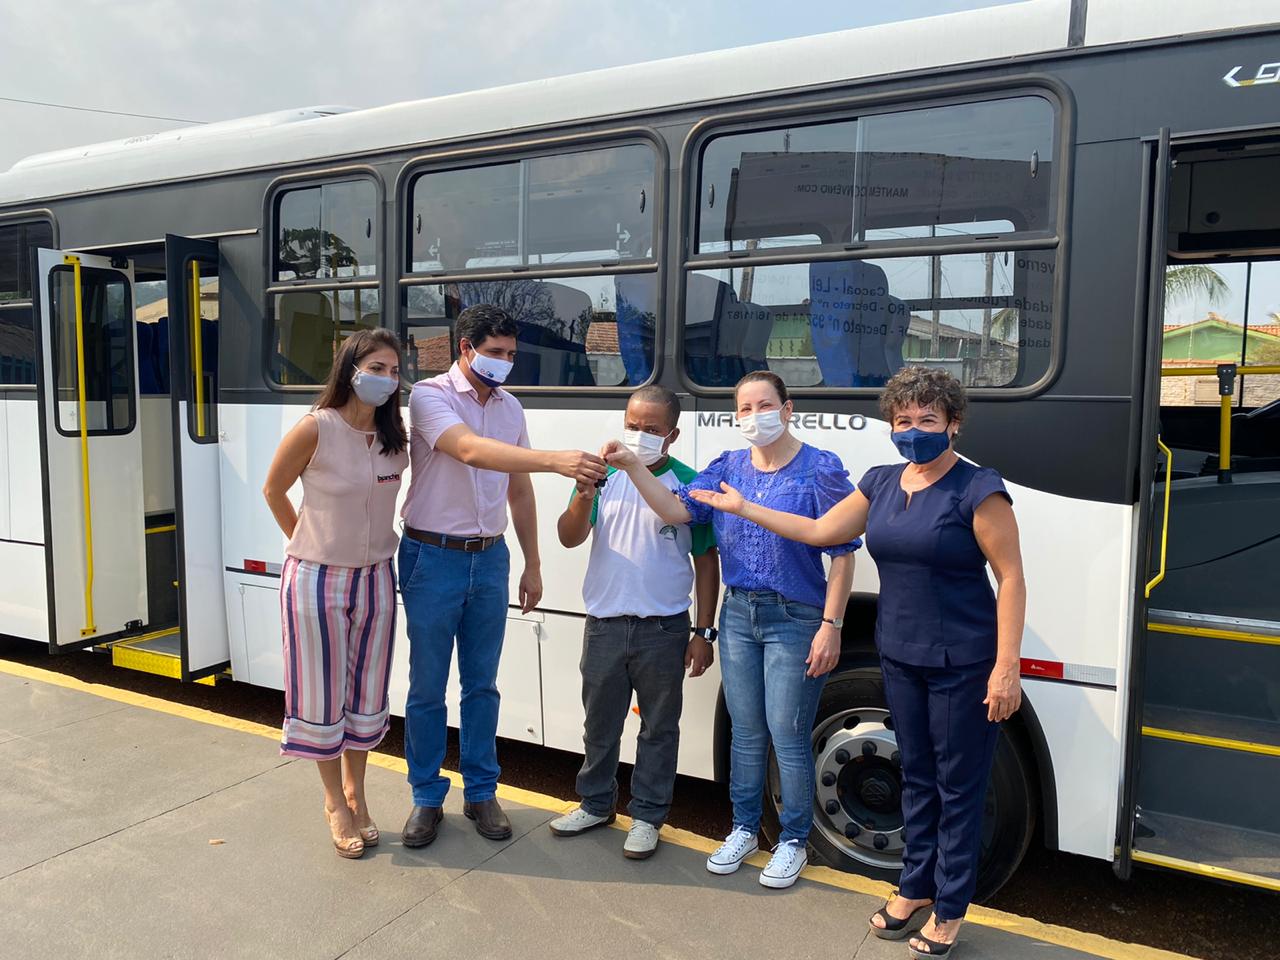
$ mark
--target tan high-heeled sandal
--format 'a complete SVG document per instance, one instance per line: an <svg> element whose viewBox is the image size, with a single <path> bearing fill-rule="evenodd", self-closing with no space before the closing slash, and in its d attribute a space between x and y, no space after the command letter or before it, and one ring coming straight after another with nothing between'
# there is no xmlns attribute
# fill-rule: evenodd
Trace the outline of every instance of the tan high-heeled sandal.
<svg viewBox="0 0 1280 960"><path fill-rule="evenodd" d="M371 819L369 825L364 827L357 826L358 832L366 847L374 847L378 845L380 838L380 834L378 828ZM354 819L357 815L356 809L348 803L348 809L350 809Z"/></svg>
<svg viewBox="0 0 1280 960"><path fill-rule="evenodd" d="M360 859L365 852L366 842L362 836L356 837L344 837L335 831L332 816L326 808L324 812L326 821L330 829L332 841L338 856L348 859Z"/></svg>

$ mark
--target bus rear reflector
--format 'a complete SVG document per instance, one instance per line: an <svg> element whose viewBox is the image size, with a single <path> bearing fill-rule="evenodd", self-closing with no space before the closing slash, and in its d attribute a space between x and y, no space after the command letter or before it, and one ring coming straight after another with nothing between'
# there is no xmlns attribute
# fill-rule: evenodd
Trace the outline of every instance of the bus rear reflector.
<svg viewBox="0 0 1280 960"><path fill-rule="evenodd" d="M1023 658L1021 662L1021 674L1025 676L1040 677L1055 679L1064 679L1064 666L1062 662Z"/></svg>
<svg viewBox="0 0 1280 960"><path fill-rule="evenodd" d="M246 559L244 562L244 569L246 572L259 573L267 573L267 564L265 561Z"/></svg>

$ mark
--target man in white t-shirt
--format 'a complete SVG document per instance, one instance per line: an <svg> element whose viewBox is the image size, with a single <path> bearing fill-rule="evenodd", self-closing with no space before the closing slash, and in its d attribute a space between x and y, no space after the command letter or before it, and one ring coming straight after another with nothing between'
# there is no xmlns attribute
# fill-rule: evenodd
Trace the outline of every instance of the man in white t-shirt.
<svg viewBox="0 0 1280 960"><path fill-rule="evenodd" d="M700 677L713 662L714 617L719 585L718 556L710 526L668 525L646 505L625 472L611 469L601 488L579 483L558 524L559 541L567 547L579 546L594 532L583 594L587 615L582 659L585 757L576 785L582 805L549 825L557 836L573 836L614 821L618 790L616 776L622 731L634 691L641 720L628 811L634 821L623 848L625 857L644 860L656 851L659 831L669 811L676 774L684 671ZM696 472L666 453L678 435L679 399L665 387L649 386L635 390L626 408L624 443L672 491L693 479ZM696 587L698 628L692 630L689 611Z"/></svg>

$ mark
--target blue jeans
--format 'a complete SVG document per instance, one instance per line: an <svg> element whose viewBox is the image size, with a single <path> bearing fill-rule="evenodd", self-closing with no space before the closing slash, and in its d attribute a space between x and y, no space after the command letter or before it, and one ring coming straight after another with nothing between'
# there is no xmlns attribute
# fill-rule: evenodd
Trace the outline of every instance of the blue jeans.
<svg viewBox="0 0 1280 960"><path fill-rule="evenodd" d="M441 807L451 782L439 773L446 749L447 717L445 693L456 637L461 691L460 764L466 802L479 802L494 798L500 772L495 747L500 698L495 681L504 639L508 604L509 551L504 541L476 554L426 544L404 537L400 543L398 564L409 639L410 674L405 721L405 753L414 805Z"/></svg>
<svg viewBox="0 0 1280 960"><path fill-rule="evenodd" d="M808 678L805 660L822 621L822 610L811 605L790 601L772 591L746 591L728 588L722 608L720 623L720 658L723 686L732 729L730 790L735 826L755 832L759 828L769 743L771 738L782 786L781 841L806 841L812 824L815 783L811 738L818 702L826 677Z"/></svg>

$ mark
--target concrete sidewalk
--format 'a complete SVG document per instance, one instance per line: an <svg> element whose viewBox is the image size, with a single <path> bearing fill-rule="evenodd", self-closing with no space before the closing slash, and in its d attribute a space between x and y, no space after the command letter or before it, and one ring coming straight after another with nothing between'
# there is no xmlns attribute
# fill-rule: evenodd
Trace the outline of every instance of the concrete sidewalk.
<svg viewBox="0 0 1280 960"><path fill-rule="evenodd" d="M505 844L483 840L462 817L460 791L452 791L439 840L421 851L402 848L397 836L410 802L398 760L374 757L368 772L371 809L383 830L383 842L358 862L340 860L331 849L313 764L283 759L257 726L0 662L0 755L8 774L0 782L0 955L17 958L378 958L692 958L905 958L906 947L867 936L865 918L880 905L879 897L851 891L833 872L818 870L786 892L763 890L755 866L723 879L707 873L702 862L708 841L675 831L651 861L631 862L621 857L622 831L606 829L572 840L557 839L544 827L559 802L504 790L515 833ZM959 956L994 960L1173 957L1169 955L984 911L984 920L966 925Z"/></svg>

